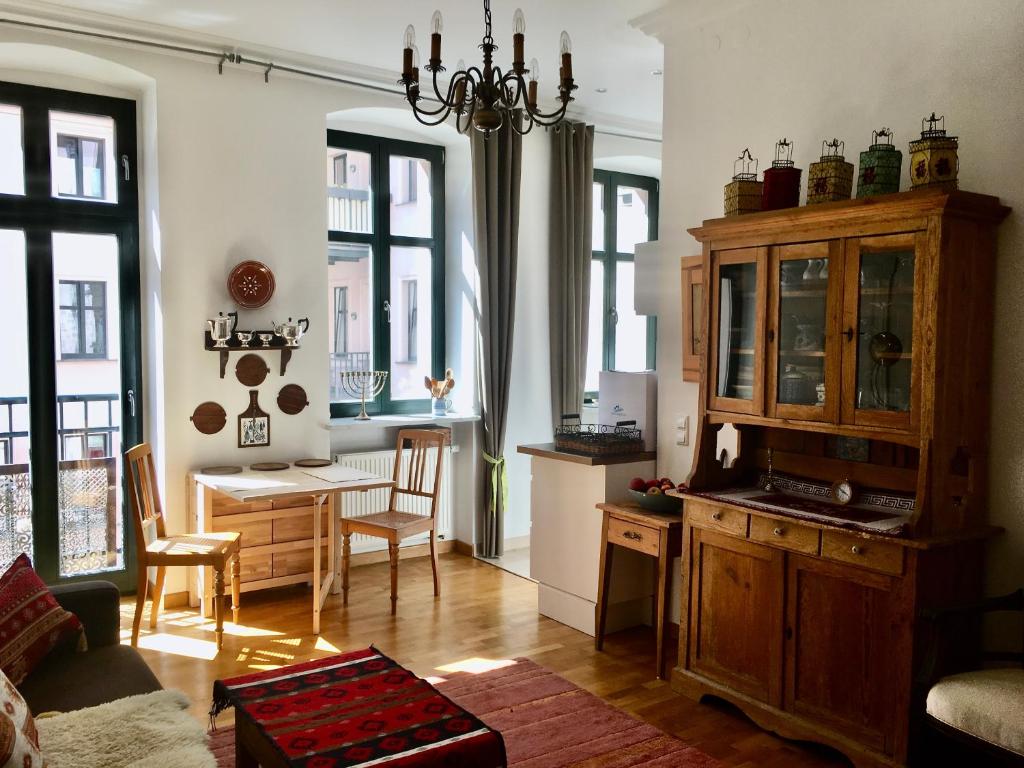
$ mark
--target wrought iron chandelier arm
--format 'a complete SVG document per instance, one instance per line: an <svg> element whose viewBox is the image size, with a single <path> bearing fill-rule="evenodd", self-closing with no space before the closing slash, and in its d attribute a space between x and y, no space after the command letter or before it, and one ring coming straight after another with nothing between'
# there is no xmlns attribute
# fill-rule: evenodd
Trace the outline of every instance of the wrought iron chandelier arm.
<svg viewBox="0 0 1024 768"><path fill-rule="evenodd" d="M565 116L568 106L568 100L565 100L560 108L550 113L543 113L538 110L532 110L528 108L527 111L532 119L542 126L547 127L553 126L562 120Z"/></svg>

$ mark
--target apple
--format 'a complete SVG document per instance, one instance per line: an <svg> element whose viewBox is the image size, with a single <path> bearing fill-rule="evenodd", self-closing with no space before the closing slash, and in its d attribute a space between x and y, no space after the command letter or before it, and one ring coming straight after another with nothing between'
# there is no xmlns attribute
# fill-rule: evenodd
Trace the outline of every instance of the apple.
<svg viewBox="0 0 1024 768"><path fill-rule="evenodd" d="M662 489L656 485L649 488L646 493L649 495L658 495L662 494Z"/></svg>
<svg viewBox="0 0 1024 768"><path fill-rule="evenodd" d="M647 492L652 488L658 487L660 490L660 484L658 480L649 480L645 483Z"/></svg>
<svg viewBox="0 0 1024 768"><path fill-rule="evenodd" d="M675 487L675 483L671 479L667 477L663 477L659 479L659 484L663 486L668 485Z"/></svg>
<svg viewBox="0 0 1024 768"><path fill-rule="evenodd" d="M630 490L642 492L645 492L647 488L647 482L643 478L639 477L635 477L630 481L628 486Z"/></svg>

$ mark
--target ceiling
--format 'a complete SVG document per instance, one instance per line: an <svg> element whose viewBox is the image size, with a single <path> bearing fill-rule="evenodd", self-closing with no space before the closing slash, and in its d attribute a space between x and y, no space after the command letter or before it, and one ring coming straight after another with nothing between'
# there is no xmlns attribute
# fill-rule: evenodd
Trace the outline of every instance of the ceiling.
<svg viewBox="0 0 1024 768"><path fill-rule="evenodd" d="M110 16L120 29L138 29L152 35L161 28L179 37L216 38L246 47L332 60L343 71L347 63L363 71L368 67L396 77L401 63L401 38L407 24L414 24L422 57L428 56L430 16L436 7L444 14L443 58L450 71L460 57L470 64L479 62L478 44L483 32L482 0L288 0L218 0L215 4L205 0L57 0L19 3L22 8L55 11L65 18L95 24ZM607 127L660 135L662 107L662 78L651 73L662 68L662 45L629 25L629 20L662 6L666 0L493 0L493 35L500 48L495 57L504 69L511 55L511 19L517 5L526 15L526 60L536 56L540 65L541 95L553 95L557 80L559 34L567 28L573 39L574 75L579 86L575 108L582 115Z"/></svg>

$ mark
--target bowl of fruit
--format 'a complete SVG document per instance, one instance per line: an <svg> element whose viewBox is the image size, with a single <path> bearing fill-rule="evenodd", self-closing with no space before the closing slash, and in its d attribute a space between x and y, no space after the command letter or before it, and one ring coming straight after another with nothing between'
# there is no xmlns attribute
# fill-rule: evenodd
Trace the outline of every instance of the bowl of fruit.
<svg viewBox="0 0 1024 768"><path fill-rule="evenodd" d="M647 480L637 476L630 481L628 490L631 497L643 508L649 511L672 514L680 512L683 500L676 496L667 495L667 491L683 490L687 487L683 484L677 485L668 477Z"/></svg>

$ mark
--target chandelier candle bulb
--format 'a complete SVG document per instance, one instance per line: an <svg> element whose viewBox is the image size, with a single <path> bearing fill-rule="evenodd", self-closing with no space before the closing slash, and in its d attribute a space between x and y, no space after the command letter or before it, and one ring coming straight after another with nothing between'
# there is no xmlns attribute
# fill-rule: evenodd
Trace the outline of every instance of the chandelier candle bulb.
<svg viewBox="0 0 1024 768"><path fill-rule="evenodd" d="M793 143L784 138L776 144L775 158L771 167L763 173L762 210L768 211L798 206L799 202L800 186L802 170L795 167L792 159Z"/></svg>
<svg viewBox="0 0 1024 768"><path fill-rule="evenodd" d="M459 73L465 72L465 63L463 59L459 59L456 68L456 77L458 77L454 91L455 108L457 113L461 115L465 109L466 81L466 77L459 77Z"/></svg>
<svg viewBox="0 0 1024 768"><path fill-rule="evenodd" d="M892 131L884 127L872 133L872 143L868 150L860 153L857 190L858 198L899 192L902 158L902 153L892 144Z"/></svg>
<svg viewBox="0 0 1024 768"><path fill-rule="evenodd" d="M954 136L947 136L944 126L944 116L937 117L933 111L932 116L923 119L921 138L910 142L910 166L911 184L914 189L934 186L954 190L958 188L958 138Z"/></svg>
<svg viewBox="0 0 1024 768"><path fill-rule="evenodd" d="M413 48L415 44L415 31L413 25L408 25L403 36L403 67L402 71L403 77L403 81L411 81L413 65Z"/></svg>
<svg viewBox="0 0 1024 768"><path fill-rule="evenodd" d="M442 16L439 10L435 10L432 17L431 24L432 29L431 40L431 53L430 66L436 69L440 69L441 55L441 34L443 30L443 21Z"/></svg>
<svg viewBox="0 0 1024 768"><path fill-rule="evenodd" d="M761 211L763 183L757 180L757 160L746 147L734 163L734 174L730 183L725 186L725 216L731 216Z"/></svg>
<svg viewBox="0 0 1024 768"><path fill-rule="evenodd" d="M513 17L513 66L515 71L520 74L523 72L524 62L525 20L523 9L517 8Z"/></svg>
<svg viewBox="0 0 1024 768"><path fill-rule="evenodd" d="M832 141L822 141L822 153L819 161L810 165L808 180L807 203L811 204L851 199L854 168L852 164L846 161L843 154L845 143L833 137Z"/></svg>
<svg viewBox="0 0 1024 768"><path fill-rule="evenodd" d="M560 45L562 68L562 80L571 86L573 78L571 50L571 39L567 31L562 31L560 39Z"/></svg>
<svg viewBox="0 0 1024 768"><path fill-rule="evenodd" d="M533 58L530 63L530 77L528 85L527 104L532 109L536 111L538 95L538 89L539 65L537 59Z"/></svg>

